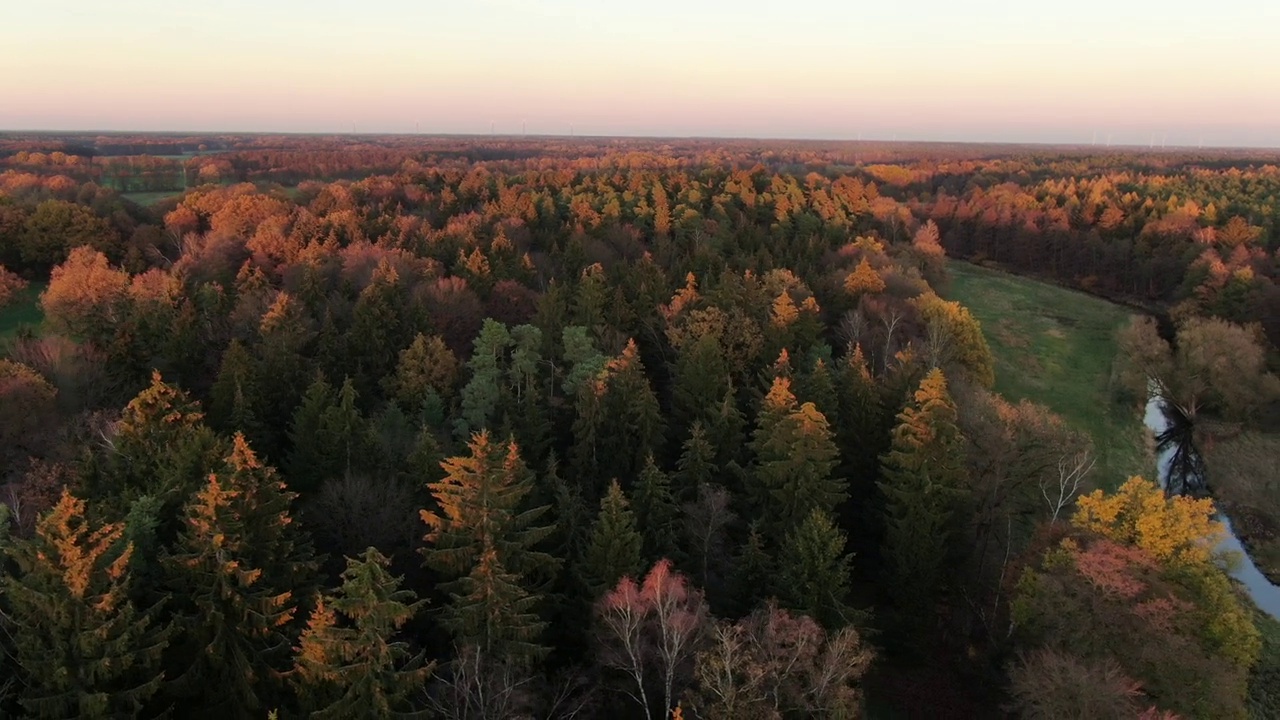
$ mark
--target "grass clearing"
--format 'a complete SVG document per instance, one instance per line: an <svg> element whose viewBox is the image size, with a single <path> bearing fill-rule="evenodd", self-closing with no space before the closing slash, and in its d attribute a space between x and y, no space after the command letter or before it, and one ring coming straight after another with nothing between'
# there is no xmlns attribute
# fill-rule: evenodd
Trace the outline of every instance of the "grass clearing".
<svg viewBox="0 0 1280 720"><path fill-rule="evenodd" d="M944 294L950 299L961 301L980 322L995 359L996 391L1012 402L1025 399L1047 406L1076 428L1092 436L1099 461L1093 475L1096 484L1111 490L1132 474L1152 477L1154 469L1139 408L1117 403L1112 386L1112 368L1117 353L1116 332L1134 314L1128 308L1079 292L1035 280L953 260L949 264L951 283Z"/></svg>
<svg viewBox="0 0 1280 720"><path fill-rule="evenodd" d="M169 191L139 192L121 193L122 197L142 206L152 206L164 200L177 197L184 191L167 190Z"/></svg>
<svg viewBox="0 0 1280 720"><path fill-rule="evenodd" d="M1227 438L1212 437L1199 443L1213 497L1231 520L1235 533L1244 542L1255 565L1273 581L1280 580L1280 510L1280 434L1246 431Z"/></svg>
<svg viewBox="0 0 1280 720"><path fill-rule="evenodd" d="M28 287L16 296L10 304L0 310L0 341L7 340L15 336L19 329L24 326L39 326L44 319L39 305L39 295L47 287L47 283L31 283Z"/></svg>

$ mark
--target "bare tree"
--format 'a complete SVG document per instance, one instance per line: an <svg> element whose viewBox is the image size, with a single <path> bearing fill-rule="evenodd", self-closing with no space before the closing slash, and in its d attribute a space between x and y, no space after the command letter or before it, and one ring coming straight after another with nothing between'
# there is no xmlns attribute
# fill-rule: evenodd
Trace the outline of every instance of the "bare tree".
<svg viewBox="0 0 1280 720"><path fill-rule="evenodd" d="M866 316L861 309L857 308L844 313L837 327L837 335L850 350L862 342L862 337L868 326L868 322Z"/></svg>
<svg viewBox="0 0 1280 720"><path fill-rule="evenodd" d="M722 486L703 483L698 489L698 499L694 502L685 504L682 509L684 518L683 528L693 550L699 573L699 582L704 589L712 586L713 571L725 550L725 528L734 520L734 514L730 509L730 493Z"/></svg>
<svg viewBox="0 0 1280 720"><path fill-rule="evenodd" d="M645 717L652 720L654 716L646 686L655 679L662 687L663 703L660 718L666 718L677 696L677 690L689 668L698 642L704 631L709 612L701 593L690 586L686 578L672 569L670 561L662 559L652 568L640 586L626 576L596 604L596 616L599 623L600 658L605 664L623 672L627 679L624 693L644 709ZM651 668L658 676L652 679L647 676Z"/></svg>
<svg viewBox="0 0 1280 720"><path fill-rule="evenodd" d="M448 720L490 720L496 718L515 720L531 720L532 677L513 664L488 657L476 646L469 646L459 649L456 659L432 682L426 703L436 716Z"/></svg>
<svg viewBox="0 0 1280 720"><path fill-rule="evenodd" d="M1085 478L1097 463L1089 451L1081 451L1076 453L1064 455L1058 460L1056 473L1046 473L1041 477L1040 484L1041 492L1049 507L1052 522L1056 522L1062 510L1071 504L1079 492Z"/></svg>
<svg viewBox="0 0 1280 720"><path fill-rule="evenodd" d="M894 332L897 327L905 317L905 313L899 308L890 306L881 317L881 321L885 328L886 332L885 342L882 361L882 369L888 370L888 362L891 356L891 352Z"/></svg>

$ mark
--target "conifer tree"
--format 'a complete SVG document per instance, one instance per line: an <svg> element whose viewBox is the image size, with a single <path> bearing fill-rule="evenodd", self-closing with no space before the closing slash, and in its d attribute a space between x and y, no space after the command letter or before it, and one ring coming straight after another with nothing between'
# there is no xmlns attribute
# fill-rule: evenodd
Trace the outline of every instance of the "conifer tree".
<svg viewBox="0 0 1280 720"><path fill-rule="evenodd" d="M752 524L747 540L734 557L732 575L730 579L735 613L746 614L755 609L761 601L776 594L776 563L766 547L766 542L757 522Z"/></svg>
<svg viewBox="0 0 1280 720"><path fill-rule="evenodd" d="M428 529L423 555L428 566L454 579L442 586L451 598L442 611L442 621L460 645L477 645L487 656L521 660L538 657L544 650L537 642L545 624L535 612L540 596L529 588L550 578L555 568L554 558L533 548L550 534L552 528L535 524L548 507L527 508L525 501L532 489L532 481L512 440L504 444L492 442L486 430L471 437L468 456L455 456L444 461L445 478L428 486L439 510L423 510L420 514Z"/></svg>
<svg viewBox="0 0 1280 720"><path fill-rule="evenodd" d="M902 609L908 613L923 613L936 596L951 537L951 521L959 495L963 471L961 439L955 424L956 410L948 393L946 379L940 369L933 369L921 382L912 402L899 414L890 450L883 460L883 480L878 484L885 497L885 554L890 566L892 581L889 587Z"/></svg>
<svg viewBox="0 0 1280 720"><path fill-rule="evenodd" d="M704 484L713 482L717 473L716 466L716 451L701 423L696 421L690 429L690 435L684 442L681 454L677 462L673 495L678 504L693 502L697 498L698 488Z"/></svg>
<svg viewBox="0 0 1280 720"><path fill-rule="evenodd" d="M603 498L591 534L584 560L584 577L592 595L597 597L606 590L610 589L624 576L634 576L643 568L641 535L636 529L634 515L630 509L626 496L615 479Z"/></svg>
<svg viewBox="0 0 1280 720"><path fill-rule="evenodd" d="M683 428L689 427L696 421L709 422L729 388L729 372L722 347L714 335L703 334L680 348L673 374L674 385L672 399L673 426Z"/></svg>
<svg viewBox="0 0 1280 720"><path fill-rule="evenodd" d="M439 335L426 336L419 332L408 347L399 353L395 375L387 380L388 389L408 412L415 414L421 411L431 393L441 398L449 398L453 396L458 377L458 360Z"/></svg>
<svg viewBox="0 0 1280 720"><path fill-rule="evenodd" d="M672 559L677 550L675 541L679 512L679 506L672 495L669 477L657 465L651 452L647 458L634 489L634 505L636 521L643 539L643 553L646 564L650 565L662 558Z"/></svg>
<svg viewBox="0 0 1280 720"><path fill-rule="evenodd" d="M3 546L18 572L0 576L0 588L15 628L13 653L19 676L18 700L28 716L42 718L110 718L137 715L161 687L164 675L160 660L171 631L155 623L154 611L139 611L129 599L132 547L124 539L124 526L115 523L93 528L85 518L85 503L64 490L58 503L40 520L34 538Z"/></svg>
<svg viewBox="0 0 1280 720"><path fill-rule="evenodd" d="M192 702L184 711L210 717L242 717L275 698L276 679L288 666L297 603L311 595L316 567L309 541L293 523L288 508L294 498L271 468L262 466L242 436L237 433L230 456L186 506L184 528L173 551L164 557L167 587L174 592L180 634L165 665L174 670L175 691Z"/></svg>
<svg viewBox="0 0 1280 720"><path fill-rule="evenodd" d="M800 525L787 534L778 558L778 595L785 606L812 616L828 628L841 627L852 617L846 603L848 594L851 557L845 554L846 537L835 525L829 513L815 507Z"/></svg>
<svg viewBox="0 0 1280 720"><path fill-rule="evenodd" d="M286 466L290 486L301 491L313 490L333 474L336 462L334 448L325 441L323 429L325 418L336 404L333 390L322 374L318 373L304 395L301 403L294 412L289 437L292 447Z"/></svg>
<svg viewBox="0 0 1280 720"><path fill-rule="evenodd" d="M811 402L798 406L787 379L778 378L763 403L752 442L755 459L751 492L757 510L771 532L781 535L798 526L815 508L831 513L847 497L843 480L832 477L838 454L825 418Z"/></svg>
<svg viewBox="0 0 1280 720"><path fill-rule="evenodd" d="M288 422L307 384L310 364L308 358L309 346L316 334L312 320L302 302L285 292L279 292L271 308L262 317L259 328L260 341L253 349L257 358L252 376L258 381L250 398L250 407L261 424L261 431L268 445L261 449L271 457L282 457L286 447ZM341 342L341 336L336 327L330 326L334 343ZM335 370L339 363L329 363ZM322 360L320 367L327 367Z"/></svg>
<svg viewBox="0 0 1280 720"><path fill-rule="evenodd" d="M422 718L427 714L414 710L413 697L421 692L435 665L424 661L423 652L413 653L405 642L394 637L425 603L410 591L399 588L401 579L387 573L388 559L371 546L360 559L348 558L339 589L318 601L296 649L295 667L291 677L301 705L314 720L360 717L399 718Z"/></svg>
<svg viewBox="0 0 1280 720"><path fill-rule="evenodd" d="M606 392L604 398L605 423L599 438L599 450L604 460L601 465L607 477L634 478L643 466L646 456L662 447L663 423L660 406L646 375L637 347L633 340L629 340L622 353L607 364Z"/></svg>
<svg viewBox="0 0 1280 720"><path fill-rule="evenodd" d="M321 418L318 440L327 448L329 461L328 471L325 478L351 474L363 467L368 439L367 423L356 405L358 394L352 379L346 378L338 393L337 402L326 408Z"/></svg>
<svg viewBox="0 0 1280 720"><path fill-rule="evenodd" d="M241 407L240 412L251 414L255 396L256 382L254 375L254 360L244 345L237 339L233 339L223 354L219 372L210 392L209 421L212 426L221 431L233 431L239 429L230 425L238 403ZM237 403L237 395L241 397Z"/></svg>
<svg viewBox="0 0 1280 720"><path fill-rule="evenodd" d="M508 350L512 343L510 333L504 324L487 318L474 342L474 352L467 366L472 376L461 392L461 415L455 423L455 430L460 437L488 428L495 417L503 396L503 367Z"/></svg>
<svg viewBox="0 0 1280 720"><path fill-rule="evenodd" d="M404 312L408 304L407 292L394 267L384 258L375 269L370 282L360 293L352 312L352 323L347 338L348 367L361 394L371 396L379 381L395 369L399 350L409 343L410 326Z"/></svg>

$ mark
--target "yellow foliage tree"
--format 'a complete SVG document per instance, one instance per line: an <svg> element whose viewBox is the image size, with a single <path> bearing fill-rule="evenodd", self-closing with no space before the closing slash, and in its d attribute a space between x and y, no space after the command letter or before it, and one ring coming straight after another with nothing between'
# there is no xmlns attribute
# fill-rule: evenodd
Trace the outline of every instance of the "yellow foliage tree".
<svg viewBox="0 0 1280 720"><path fill-rule="evenodd" d="M1195 499L1183 496L1168 498L1157 484L1135 475L1110 496L1100 489L1079 498L1072 523L1084 529L1098 533L1118 542L1134 545L1146 551L1161 562L1196 564L1208 563L1224 535L1223 525L1213 519L1214 507L1210 499Z"/></svg>
<svg viewBox="0 0 1280 720"><path fill-rule="evenodd" d="M883 279L870 265L865 256L846 278L844 285L846 291L855 296L867 293L879 293L885 289L885 283Z"/></svg>

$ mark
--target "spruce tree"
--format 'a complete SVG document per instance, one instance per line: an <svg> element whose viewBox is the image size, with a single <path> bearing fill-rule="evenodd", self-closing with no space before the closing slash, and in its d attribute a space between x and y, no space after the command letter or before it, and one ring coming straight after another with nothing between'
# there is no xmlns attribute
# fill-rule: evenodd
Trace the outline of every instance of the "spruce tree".
<svg viewBox="0 0 1280 720"><path fill-rule="evenodd" d="M798 526L814 508L832 513L847 496L843 480L832 477L838 456L826 419L811 402L798 406L787 380L777 377L762 406L751 445L756 459L753 467L751 493L757 511L771 532L781 536Z"/></svg>
<svg viewBox="0 0 1280 720"><path fill-rule="evenodd" d="M306 391L300 404L294 412L289 437L292 448L286 463L287 476L290 486L301 491L309 491L318 488L322 482L333 474L335 463L335 450L324 441L322 429L325 417L331 408L337 406L332 388L320 372Z"/></svg>
<svg viewBox="0 0 1280 720"><path fill-rule="evenodd" d="M530 588L536 583L548 581L555 567L555 558L533 548L548 536L553 528L535 524L548 507L527 508L525 501L533 486L514 442L493 443L486 430L472 436L466 456L451 457L444 462L445 478L428 486L439 508L420 512L428 528L427 547L422 550L427 565L453 579L442 586L450 598L442 612L442 623L460 645L477 645L487 656L526 661L539 656L545 651L538 641L545 624L535 612L540 596Z"/></svg>
<svg viewBox="0 0 1280 720"><path fill-rule="evenodd" d="M227 432L244 429L232 426L233 417L237 412L236 406L240 405L240 415L251 414L255 397L256 383L253 358L240 340L233 339L223 354L218 375L210 391L209 422L217 430Z"/></svg>
<svg viewBox="0 0 1280 720"><path fill-rule="evenodd" d="M311 353L310 347L316 334L312 320L302 302L285 292L279 292L272 306L262 318L259 329L260 340L253 349L256 357L253 376L258 382L250 396L252 412L261 424L261 432L268 445L259 449L272 458L282 457L287 446L289 420L308 383L309 358L318 356ZM330 327L336 343L342 339L336 328Z"/></svg>
<svg viewBox="0 0 1280 720"><path fill-rule="evenodd" d="M673 495L678 504L694 502L698 495L698 488L704 484L713 482L717 474L716 451L701 423L696 421L690 429L690 434L683 444L682 451L677 463Z"/></svg>
<svg viewBox="0 0 1280 720"><path fill-rule="evenodd" d="M815 507L806 519L786 536L779 554L777 588L779 597L784 606L810 615L830 629L846 625L853 615L846 604L848 595L851 557L845 554L846 537L835 525L829 513Z"/></svg>
<svg viewBox="0 0 1280 720"><path fill-rule="evenodd" d="M634 478L641 469L648 454L662 448L663 423L660 406L649 382L637 346L630 339L622 353L606 365L606 391L604 397L604 422L599 435L600 466L606 477Z"/></svg>
<svg viewBox="0 0 1280 720"><path fill-rule="evenodd" d="M370 283L360 293L352 312L352 323L347 338L348 367L354 375L353 380L362 395L371 396L380 380L394 371L400 350L410 342L410 325L404 313L408 305L408 294L394 267L384 257L374 271Z"/></svg>
<svg viewBox="0 0 1280 720"><path fill-rule="evenodd" d="M646 566L650 566L661 558L674 559L677 549L675 541L679 508L672 495L669 477L656 464L653 455L649 454L634 488L634 507L637 524L643 539L643 549Z"/></svg>
<svg viewBox="0 0 1280 720"><path fill-rule="evenodd" d="M435 665L424 661L423 652L413 653L407 643L394 637L425 603L410 591L399 588L401 579L387 573L388 559L369 547L360 559L348 558L339 589L323 597L317 604L300 639L291 680L303 709L315 720L340 720L354 717L405 718L426 718L424 711L414 711L413 698L421 692Z"/></svg>
<svg viewBox="0 0 1280 720"><path fill-rule="evenodd" d="M295 495L287 491L272 469L261 464L240 434L226 463L186 505L185 526L173 551L164 557L167 587L174 593L178 624L182 630L165 665L174 671L175 691L189 702L181 711L208 717L245 717L276 699L276 679L288 666L295 614L300 601L311 596L316 568L309 541L290 518L289 507Z"/></svg>
<svg viewBox="0 0 1280 720"><path fill-rule="evenodd" d="M474 342L474 352L467 365L471 375L461 394L460 416L455 420L455 432L461 439L472 433L489 428L495 418L503 398L503 366L512 341L509 330L502 323L487 318Z"/></svg>
<svg viewBox="0 0 1280 720"><path fill-rule="evenodd" d="M613 586L624 576L635 577L643 568L641 535L636 529L634 516L629 507L627 499L616 479L611 484L601 503L599 512L594 523L584 560L584 580L593 597L598 597Z"/></svg>
<svg viewBox="0 0 1280 720"><path fill-rule="evenodd" d="M692 341L684 344L680 349L672 375L674 384L672 396L673 426L680 428L688 428L696 421L709 422L729 388L729 372L720 343L714 335L702 334Z"/></svg>
<svg viewBox="0 0 1280 720"><path fill-rule="evenodd" d="M14 660L18 675L18 701L30 718L107 718L136 716L160 689L163 680L162 655L171 631L155 622L154 611L139 611L130 600L132 546L125 541L123 525L108 524L93 528L85 516L85 503L64 490L58 503L39 521L34 538L2 546L18 571L0 577L5 609L11 616Z"/></svg>
<svg viewBox="0 0 1280 720"><path fill-rule="evenodd" d="M923 613L936 598L951 537L951 521L960 492L963 471L961 438L955 424L956 410L948 393L945 377L940 369L933 369L921 382L912 402L899 415L890 450L883 460L883 480L878 484L885 497L885 555L891 571L890 593L907 615Z"/></svg>
<svg viewBox="0 0 1280 720"><path fill-rule="evenodd" d="M734 557L732 574L730 579L735 613L744 615L754 610L761 601L776 594L777 581L775 561L767 549L765 539L759 528L759 523L752 523L747 540Z"/></svg>
<svg viewBox="0 0 1280 720"><path fill-rule="evenodd" d="M368 441L368 430L366 421L357 406L358 394L353 380L347 377L338 393L337 402L325 409L320 422L320 433L316 440L326 448L329 465L324 479L352 474L363 469Z"/></svg>

